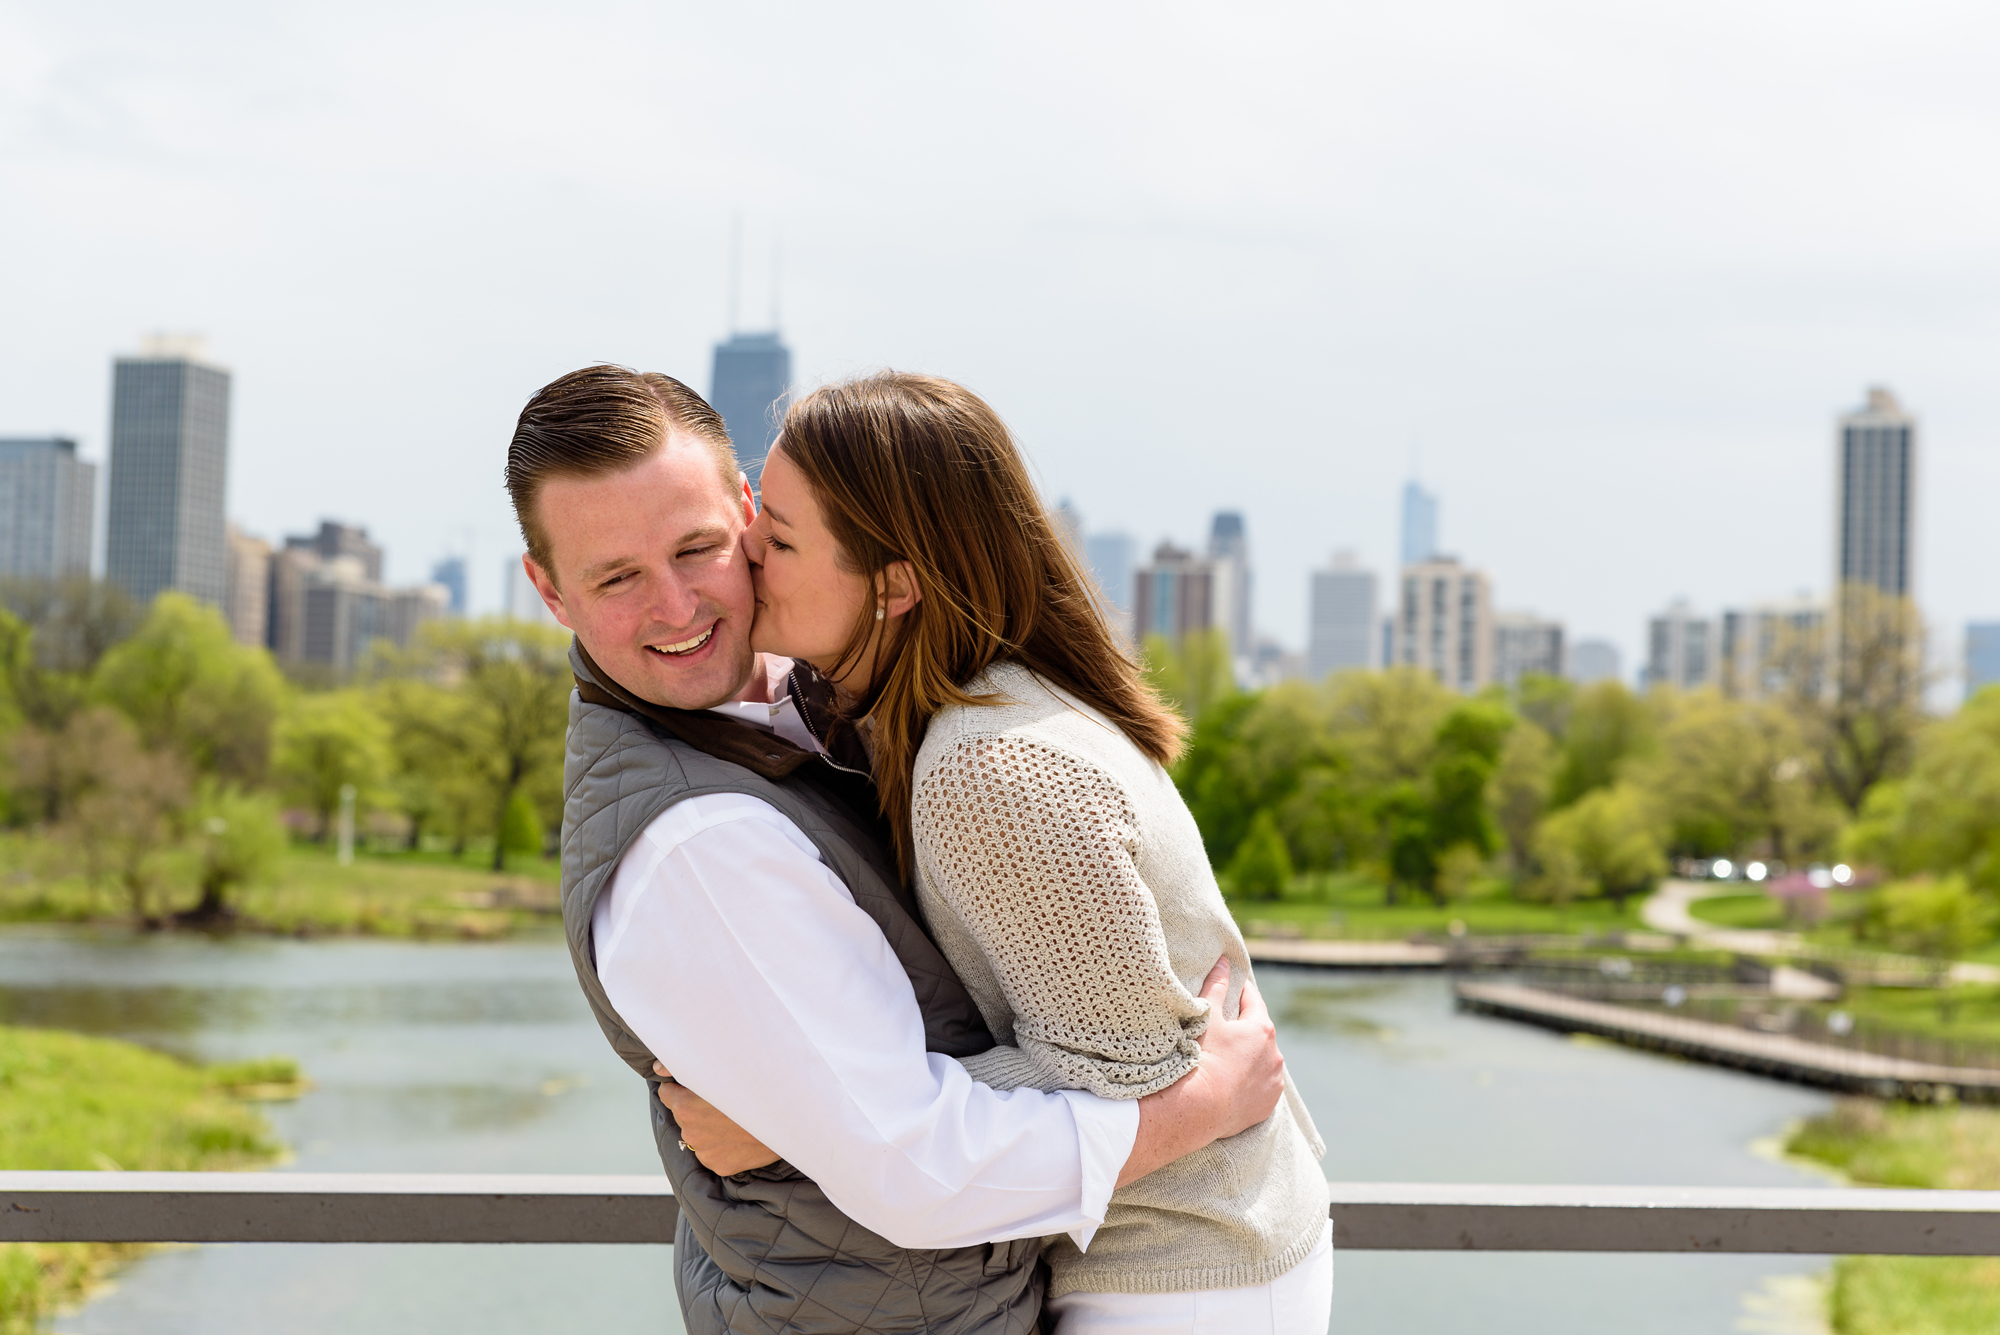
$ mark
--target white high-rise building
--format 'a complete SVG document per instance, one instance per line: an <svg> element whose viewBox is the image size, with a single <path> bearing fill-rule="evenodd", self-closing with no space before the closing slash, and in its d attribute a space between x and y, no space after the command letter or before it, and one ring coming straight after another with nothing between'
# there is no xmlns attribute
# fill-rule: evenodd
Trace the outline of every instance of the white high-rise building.
<svg viewBox="0 0 2000 1335"><path fill-rule="evenodd" d="M1464 694L1479 691L1493 681L1493 619L1490 583L1484 572L1465 568L1453 557L1441 557L1407 567L1402 572L1392 654L1393 664L1426 669L1445 685Z"/></svg>
<svg viewBox="0 0 2000 1335"><path fill-rule="evenodd" d="M1306 677L1317 682L1336 672L1377 667L1377 579L1375 573L1362 567L1350 551L1336 553L1327 569L1312 573L1309 613L1309 639L1305 667Z"/></svg>

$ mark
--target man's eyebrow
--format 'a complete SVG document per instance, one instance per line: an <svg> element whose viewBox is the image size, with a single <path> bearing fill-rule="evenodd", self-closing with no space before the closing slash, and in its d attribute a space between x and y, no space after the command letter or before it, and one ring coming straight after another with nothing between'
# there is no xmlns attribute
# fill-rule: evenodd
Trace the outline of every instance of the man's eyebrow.
<svg viewBox="0 0 2000 1335"><path fill-rule="evenodd" d="M589 566L578 575L579 582L590 583L620 567L638 563L638 558L630 556L621 556Z"/></svg>
<svg viewBox="0 0 2000 1335"><path fill-rule="evenodd" d="M641 564L641 557L627 555L600 562L585 568L578 576L580 582L589 583L622 567ZM719 525L710 525L691 530L680 536L673 545L676 550L698 543L717 541L727 538L727 527Z"/></svg>

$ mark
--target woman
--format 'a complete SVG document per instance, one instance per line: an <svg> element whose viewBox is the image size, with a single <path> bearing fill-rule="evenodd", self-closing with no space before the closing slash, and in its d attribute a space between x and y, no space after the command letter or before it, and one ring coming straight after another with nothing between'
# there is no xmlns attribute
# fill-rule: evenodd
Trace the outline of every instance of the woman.
<svg viewBox="0 0 2000 1335"><path fill-rule="evenodd" d="M1004 424L977 395L939 378L885 374L820 389L792 406L762 472L763 509L744 540L758 568L755 648L804 660L828 680L870 754L881 802L931 928L1003 1046L964 1065L995 1087L1079 1088L1110 1098L1140 1098L1193 1070L1209 1006L1195 992L1219 955L1234 966L1224 1014L1235 1014L1250 963L1209 868L1197 828L1163 768L1181 748L1183 725L1153 694L1105 621L1099 596L1049 519ZM1324 1332L1330 1304L1331 1256L1320 1139L1288 1077L1286 1097L1270 1119L1120 1189L1086 1254L1064 1237L1050 1245L1050 1308L1063 1335L1114 1330Z"/></svg>

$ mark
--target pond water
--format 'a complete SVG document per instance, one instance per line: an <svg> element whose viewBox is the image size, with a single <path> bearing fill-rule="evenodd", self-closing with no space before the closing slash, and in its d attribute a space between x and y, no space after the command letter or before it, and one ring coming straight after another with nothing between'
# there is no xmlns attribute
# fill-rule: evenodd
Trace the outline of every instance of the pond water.
<svg viewBox="0 0 2000 1335"><path fill-rule="evenodd" d="M559 939L471 945L349 941L209 940L23 930L0 934L0 1022L57 1026L126 1038L205 1061L281 1053L298 1058L316 1088L300 1100L268 1109L299 1171L656 1172L642 1084L613 1058L582 1002ZM1826 1101L1802 1089L1453 1012L1446 980L1260 969L1291 1066L1329 1144L1328 1175L1349 1180L1810 1186L1813 1179L1753 1148ZM262 1335L266 1332L417 1332L678 1331L669 1249L644 1247L320 1246L269 1244L162 1250L123 1273L112 1289L53 1327L70 1335ZM1358 1335L1556 1335L1565 1331L1624 1335L1812 1331L1773 1305L1825 1263L1806 1258L1347 1253L1338 1258L1333 1331Z"/></svg>

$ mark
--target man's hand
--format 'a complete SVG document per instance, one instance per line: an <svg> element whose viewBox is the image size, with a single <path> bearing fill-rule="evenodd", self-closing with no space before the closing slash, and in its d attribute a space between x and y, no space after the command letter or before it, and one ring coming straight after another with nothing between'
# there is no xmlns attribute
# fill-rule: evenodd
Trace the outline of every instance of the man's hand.
<svg viewBox="0 0 2000 1335"><path fill-rule="evenodd" d="M781 1157L692 1091L674 1081L669 1070L656 1060L652 1069L662 1080L657 1095L674 1117L682 1144L695 1153L699 1162L720 1176L730 1176L774 1163Z"/></svg>
<svg viewBox="0 0 2000 1335"><path fill-rule="evenodd" d="M1212 968L1199 994L1210 1003L1210 1018L1200 1041L1203 1056L1199 1065L1172 1086L1140 1100L1140 1128L1134 1147L1116 1182L1120 1188L1218 1139L1237 1134L1270 1118L1283 1094L1284 1058L1277 1048L1274 1025L1252 979L1245 982L1236 1019L1223 1019L1222 1008L1232 970L1225 956Z"/></svg>

